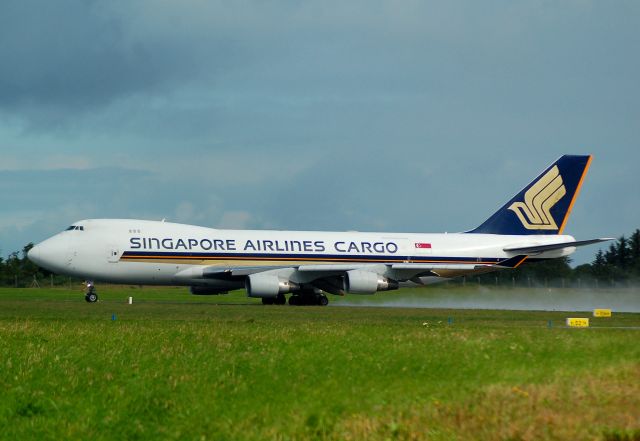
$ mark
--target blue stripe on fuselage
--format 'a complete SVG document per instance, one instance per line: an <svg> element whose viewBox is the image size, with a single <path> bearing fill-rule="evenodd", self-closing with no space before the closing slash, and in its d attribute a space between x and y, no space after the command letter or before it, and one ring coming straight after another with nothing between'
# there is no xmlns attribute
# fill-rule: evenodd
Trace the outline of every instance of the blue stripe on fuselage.
<svg viewBox="0 0 640 441"><path fill-rule="evenodd" d="M141 259L186 259L219 260L225 259L236 260L285 260L298 261L303 260L323 262L331 261L342 262L386 262L439 263L475 263L480 264L495 263L505 259L504 258L486 257L475 258L470 257L407 256L403 255L356 255L334 254L292 254L270 253L240 253L176 252L141 251L125 251L121 258L126 260Z"/></svg>

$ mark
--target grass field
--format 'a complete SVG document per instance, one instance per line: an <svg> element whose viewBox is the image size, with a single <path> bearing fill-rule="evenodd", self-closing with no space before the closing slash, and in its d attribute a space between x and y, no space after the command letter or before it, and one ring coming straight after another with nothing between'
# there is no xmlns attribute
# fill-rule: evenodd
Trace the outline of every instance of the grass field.
<svg viewBox="0 0 640 441"><path fill-rule="evenodd" d="M101 303L87 304L79 290L45 289L0 289L0 439L70 439L387 440L540 440L553 439L640 440L640 314L615 313L613 318L593 319L590 329L568 329L563 326L566 316L589 316L585 313L366 307L315 307L263 306L239 293L222 296L189 296L183 288L100 287ZM395 299L429 296L473 295L472 288L438 289L393 294ZM127 296L134 296L134 305L125 304ZM385 302L385 294L368 298ZM342 304L363 301L346 297Z"/></svg>

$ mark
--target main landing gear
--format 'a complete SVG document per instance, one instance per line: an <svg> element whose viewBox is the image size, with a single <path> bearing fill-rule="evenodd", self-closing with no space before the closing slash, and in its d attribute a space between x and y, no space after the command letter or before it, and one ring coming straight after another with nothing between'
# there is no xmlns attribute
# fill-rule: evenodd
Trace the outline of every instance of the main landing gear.
<svg viewBox="0 0 640 441"><path fill-rule="evenodd" d="M327 306L329 303L329 299L324 294L304 295L299 295L295 294L290 296L289 301L289 305L299 306L306 305L310 305Z"/></svg>
<svg viewBox="0 0 640 441"><path fill-rule="evenodd" d="M94 303L98 301L98 296L96 292L95 287L92 281L89 281L86 283L85 300L90 303Z"/></svg>
<svg viewBox="0 0 640 441"><path fill-rule="evenodd" d="M261 302L265 305L282 305L286 304L286 298L284 294L280 294L275 297L263 297Z"/></svg>
<svg viewBox="0 0 640 441"><path fill-rule="evenodd" d="M326 295L313 293L309 295L293 294L289 297L288 304L294 306L314 305L323 306L328 306L329 300ZM278 295L279 296L273 297L262 298L262 303L265 305L283 305L287 303L286 298L283 293Z"/></svg>

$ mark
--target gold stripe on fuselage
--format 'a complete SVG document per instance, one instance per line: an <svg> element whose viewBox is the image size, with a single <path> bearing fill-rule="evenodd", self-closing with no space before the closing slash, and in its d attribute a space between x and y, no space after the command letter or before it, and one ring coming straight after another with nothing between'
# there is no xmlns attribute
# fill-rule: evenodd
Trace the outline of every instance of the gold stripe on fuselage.
<svg viewBox="0 0 640 441"><path fill-rule="evenodd" d="M259 258L253 257L249 258L245 257L240 257L234 258L227 256L219 258L204 258L197 256L143 256L129 255L121 258L121 261L134 262L176 264L183 264L187 263L195 265L226 266L238 266L239 261L244 266L282 266L283 262L291 266L307 265L313 263L325 265L351 263L368 263L377 264L400 263L431 264L429 263L446 264L475 264L480 265L495 264L495 261L479 261L472 259L465 261L456 260L398 259L390 259L378 260L351 258L279 258L269 257Z"/></svg>

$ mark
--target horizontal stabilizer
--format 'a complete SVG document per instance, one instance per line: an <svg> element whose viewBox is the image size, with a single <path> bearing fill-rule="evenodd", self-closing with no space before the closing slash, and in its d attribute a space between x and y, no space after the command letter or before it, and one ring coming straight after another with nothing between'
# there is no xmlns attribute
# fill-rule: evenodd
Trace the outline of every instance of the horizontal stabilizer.
<svg viewBox="0 0 640 441"><path fill-rule="evenodd" d="M613 238L597 238L599 239L594 239L579 241L575 241L541 245L507 247L503 249L506 252L512 252L524 254L530 254L541 253L547 251L557 250L570 247L576 247L588 245L606 241L613 240Z"/></svg>

